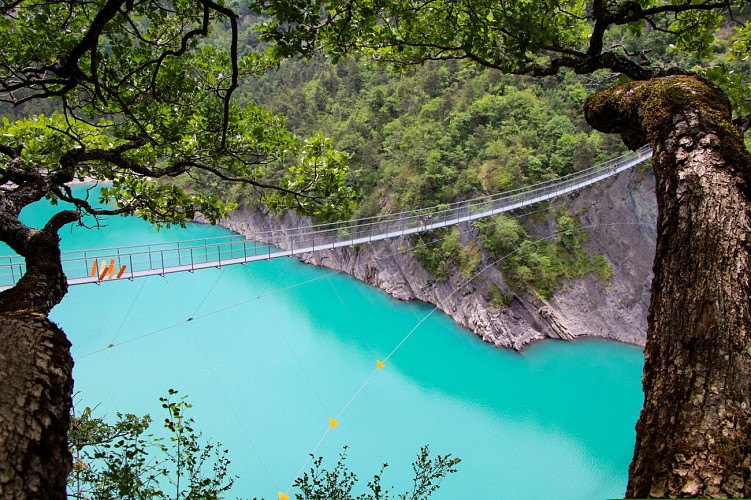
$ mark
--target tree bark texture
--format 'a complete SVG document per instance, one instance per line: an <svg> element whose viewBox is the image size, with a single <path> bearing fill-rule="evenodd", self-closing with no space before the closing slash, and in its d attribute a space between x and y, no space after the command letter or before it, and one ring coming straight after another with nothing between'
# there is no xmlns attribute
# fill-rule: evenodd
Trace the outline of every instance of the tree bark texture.
<svg viewBox="0 0 751 500"><path fill-rule="evenodd" d="M72 460L67 441L73 383L72 376L73 361L70 352L70 344L63 332L42 314L34 313L0 314L0 379L2 386L0 393L0 499L65 499L66 479L72 464Z"/></svg>
<svg viewBox="0 0 751 500"><path fill-rule="evenodd" d="M751 497L751 281L749 273L751 226L751 159L736 128L732 127L729 102L720 90L700 79L689 77L667 77L613 88L590 97L584 106L588 122L601 131L620 134L626 144L633 148L648 141L652 148L658 205L657 242L643 377L645 401L638 423L635 451L629 474L626 497Z"/></svg>
<svg viewBox="0 0 751 500"><path fill-rule="evenodd" d="M28 239L24 246L26 269L24 274L16 285L0 292L0 314L21 311L37 312L46 315L60 302L67 292L68 288L67 279L63 271L59 246L60 239L56 231L44 231L34 231Z"/></svg>

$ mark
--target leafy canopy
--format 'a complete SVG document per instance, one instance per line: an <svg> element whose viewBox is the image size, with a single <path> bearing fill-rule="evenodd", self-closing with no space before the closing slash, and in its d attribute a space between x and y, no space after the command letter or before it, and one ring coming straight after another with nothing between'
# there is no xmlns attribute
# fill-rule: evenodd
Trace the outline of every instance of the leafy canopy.
<svg viewBox="0 0 751 500"><path fill-rule="evenodd" d="M301 166L307 163L305 143L285 129L283 119L254 104L239 106L232 96L242 77L260 72L266 63L262 55L238 53L239 15L222 3L209 0L182 0L163 2L157 0L31 1L20 0L0 4L0 100L25 115L41 106L46 114L15 120L4 120L0 129L0 188L15 210L42 197L70 201L79 210L95 214L137 214L152 222L185 223L200 210L211 222L226 215L230 206L196 188L188 190L156 183L155 179L182 176L206 176L247 184L277 205L315 212L318 203L327 205L320 213L333 217L350 211L355 193L347 187L346 160L328 144L316 154L322 158L332 157L337 172L328 176L326 161L319 161L321 178L313 176L300 183ZM87 177L112 182L103 194L103 201L113 201L117 208L97 209L87 199L77 199L65 183ZM229 31L227 46L213 46L206 42L213 29Z"/></svg>
<svg viewBox="0 0 751 500"><path fill-rule="evenodd" d="M555 74L564 67L582 75L604 70L642 80L667 75L708 69L696 64L717 50L716 41L731 32L741 45L737 46L735 63L744 62L737 56L750 39L745 0L513 0L502 2L483 0L300 0L293 2L282 0L256 0L251 9L269 16L262 28L262 39L271 43L270 54L277 59L299 54L309 56L322 49L335 58L356 52L403 68L431 60L463 59L508 73L542 76ZM718 70L715 63L715 79L729 83L730 70L744 70L743 87L747 87L747 69L744 63ZM676 51L690 51L691 58L676 57ZM670 52L655 49L659 47L671 47Z"/></svg>
<svg viewBox="0 0 751 500"><path fill-rule="evenodd" d="M87 407L80 413L72 412L68 440L74 459L73 468L68 477L67 493L70 498L83 499L102 499L125 498L141 499L162 498L219 498L230 490L236 478L228 473L230 463L227 450L217 443L206 440L194 429L195 423L188 413L192 406L185 396L178 396L178 391L170 389L167 397L160 398L165 415L162 433L151 434L151 417L117 413L117 420L113 425L100 417L95 417L91 408Z"/></svg>

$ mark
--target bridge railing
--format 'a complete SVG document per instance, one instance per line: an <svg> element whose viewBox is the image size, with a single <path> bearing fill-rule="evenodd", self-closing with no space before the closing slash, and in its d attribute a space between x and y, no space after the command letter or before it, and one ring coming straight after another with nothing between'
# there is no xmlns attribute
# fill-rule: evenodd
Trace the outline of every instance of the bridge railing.
<svg viewBox="0 0 751 500"><path fill-rule="evenodd" d="M402 233L417 229L424 225L434 228L439 225L470 218L478 214L507 211L515 207L529 204L534 200L548 199L559 193L569 192L642 162L651 157L651 151L647 146L638 151L615 158L591 168L566 176L552 179L538 184L506 192L440 206L336 223L306 226L285 230L284 247L289 249L298 248L323 248L349 239L354 242L389 233ZM253 237L266 241L274 236L258 233ZM430 213L430 220L423 219Z"/></svg>
<svg viewBox="0 0 751 500"><path fill-rule="evenodd" d="M100 276L102 280L118 278L131 278L149 271L176 268L191 270L202 264L244 258L251 260L254 256L269 255L278 250L271 245L256 241L250 241L239 235L233 235L229 237L224 237L149 244L135 246L66 251L61 254L64 270L69 280L77 280L93 276ZM0 287L8 287L16 283L25 272L25 262L20 256L7 256L0 259Z"/></svg>
<svg viewBox="0 0 751 500"><path fill-rule="evenodd" d="M346 245L353 245L453 224L515 209L554 197L588 185L642 162L651 157L651 151L647 148L615 158L591 168L526 187L470 200L421 209L333 223L310 225L278 231L259 232L252 235L252 241L240 235L121 247L66 251L61 255L65 272L69 281L120 278L132 278L140 275L171 272L178 270L193 270L211 264L220 266L227 262L246 262L279 255L281 251L270 243L278 244L289 255ZM24 259L18 256L0 257L0 288L14 285L25 272Z"/></svg>

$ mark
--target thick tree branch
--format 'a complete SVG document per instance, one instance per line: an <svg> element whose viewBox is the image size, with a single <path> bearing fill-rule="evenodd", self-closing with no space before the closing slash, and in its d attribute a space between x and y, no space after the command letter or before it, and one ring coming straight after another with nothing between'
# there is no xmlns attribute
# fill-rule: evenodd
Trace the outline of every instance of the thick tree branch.
<svg viewBox="0 0 751 500"><path fill-rule="evenodd" d="M238 57L238 44L239 32L237 20L238 16L235 12L210 0L199 0L202 5L220 13L230 21L230 27L231 37L229 53L231 62L231 68L230 85L225 94L222 98L224 102L222 129L221 135L220 150L225 150L227 147L227 136L230 118L231 100L232 94L238 87L239 70Z"/></svg>
<svg viewBox="0 0 751 500"><path fill-rule="evenodd" d="M665 13L680 13L692 11L707 11L719 9L731 9L731 1L721 1L713 2L707 1L707 2L696 4L692 3L674 4L667 4L646 9L642 9L636 2L628 2L634 5L628 10L641 13L638 17L630 20L625 16L619 20L619 24L624 24L648 16L654 16Z"/></svg>
<svg viewBox="0 0 751 500"><path fill-rule="evenodd" d="M0 144L0 154L5 154L3 155L7 156L12 159L18 158L20 155L20 151L17 150L9 146L2 144Z"/></svg>
<svg viewBox="0 0 751 500"><path fill-rule="evenodd" d="M601 69L606 69L626 76L633 80L647 80L659 77L689 73L678 68L651 68L640 65L629 58L613 52L606 52L595 56L582 58L570 56L565 56L552 59L547 65L532 63L513 73L518 74L525 74L535 76L551 76L556 74L563 68L570 68L577 74L588 74Z"/></svg>
<svg viewBox="0 0 751 500"><path fill-rule="evenodd" d="M81 216L81 212L78 210L65 210L55 213L44 226L43 231L57 233L61 228L70 223L80 220Z"/></svg>
<svg viewBox="0 0 751 500"><path fill-rule="evenodd" d="M93 53L98 49L99 39L108 22L112 20L119 12L120 8L123 4L125 0L108 0L96 15L92 21L88 31L82 40L72 48L70 52L60 60L61 66L53 71L58 75L69 78L73 77L77 68L79 60L85 53L89 52Z"/></svg>
<svg viewBox="0 0 751 500"><path fill-rule="evenodd" d="M744 116L737 118L733 120L733 123L743 134L751 128L751 113Z"/></svg>
<svg viewBox="0 0 751 500"><path fill-rule="evenodd" d="M15 252L19 255L25 256L26 250L26 244L32 234L32 229L20 222L17 217L6 213L5 210L0 210L0 240L4 242ZM6 202L0 201L0 206L4 206Z"/></svg>

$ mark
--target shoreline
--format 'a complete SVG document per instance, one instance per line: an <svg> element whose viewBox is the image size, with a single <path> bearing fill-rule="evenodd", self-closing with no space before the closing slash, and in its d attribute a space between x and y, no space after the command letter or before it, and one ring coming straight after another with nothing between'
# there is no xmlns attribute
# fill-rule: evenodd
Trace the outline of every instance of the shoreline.
<svg viewBox="0 0 751 500"><path fill-rule="evenodd" d="M649 269L638 265L643 259L635 259L637 255L646 254L649 248L637 248L636 241L644 240L645 234L630 234L627 239L634 243L626 250L618 243L623 235L595 232L591 234L591 249L603 252L611 263L620 263L608 287L590 276L567 284L548 300L516 295L509 307L499 308L489 300L487 290L495 287L505 289L504 277L498 272L490 272L467 289L466 293L456 293L462 280L457 276L440 283L422 269L410 255L401 255L398 240L365 248L329 250L297 257L298 261L318 267L340 271L401 301L418 301L438 307L457 324L486 342L518 352L547 338L571 340L591 338L607 339L642 348L645 340L648 297ZM621 219L627 214L638 219L631 206L641 202L631 189L636 174L618 177L622 187L596 191L589 196L577 195L568 201L580 208L582 223L602 222L606 220ZM290 214L277 218L264 216L256 210L242 207L217 224L251 239L260 232L277 231L269 243L284 247L293 236L286 230L310 222ZM73 181L70 185L96 184L104 181L87 176L83 181ZM650 209L645 209L641 215L647 219L652 215ZM621 200L623 191L632 193L627 201ZM193 222L206 224L199 215ZM602 203L592 204L588 198L595 198ZM643 187L643 179L633 184Z"/></svg>
<svg viewBox="0 0 751 500"><path fill-rule="evenodd" d="M437 306L456 323L483 340L498 347L519 351L546 338L572 340L580 338L599 338L615 340L621 343L643 347L646 335L646 317L651 279L646 259L635 259L635 255L654 251L643 235L627 235L634 244L626 249L619 243L622 235L591 234L591 249L603 252L610 262L619 263L609 285L604 285L593 275L563 285L551 299L545 300L529 296L515 296L510 306L499 308L492 303L486 290L504 286L504 279L500 272L490 270L462 293L456 293L463 281L458 274L443 282L438 282L416 263L414 259L400 251L400 241L380 242L356 248L330 249L295 257L301 262L324 268L341 271L401 301L415 300ZM295 238L287 230L310 222L287 213L283 218L266 217L256 210L240 208L218 224L250 239L273 230L275 237L265 242L284 248ZM589 218L623 219L623 209L614 214L591 213L601 207L623 205L625 202L592 205L587 197L579 196L573 200L575 204L586 209L582 216L586 224ZM614 189L610 197L618 195L626 189ZM620 177L621 184L628 184L628 177ZM601 197L602 191L594 193Z"/></svg>
<svg viewBox="0 0 751 500"><path fill-rule="evenodd" d="M67 185L72 187L77 186L89 184L97 184L103 182L110 182L108 181L102 181L92 177L86 176L85 175L84 180L75 179L69 182L65 183Z"/></svg>

